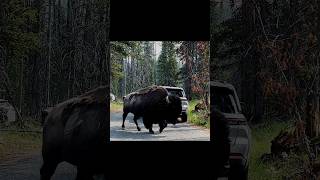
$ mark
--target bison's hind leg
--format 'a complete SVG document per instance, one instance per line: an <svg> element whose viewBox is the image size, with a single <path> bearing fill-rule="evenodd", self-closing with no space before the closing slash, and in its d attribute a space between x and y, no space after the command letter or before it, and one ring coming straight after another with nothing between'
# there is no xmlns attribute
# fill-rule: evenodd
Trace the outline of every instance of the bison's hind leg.
<svg viewBox="0 0 320 180"><path fill-rule="evenodd" d="M141 131L141 129L138 125L137 120L139 117L135 115L134 114L134 118L133 119L136 125L138 131Z"/></svg>
<svg viewBox="0 0 320 180"><path fill-rule="evenodd" d="M125 127L124 123L126 118L128 114L129 113L124 110L123 117L122 129L126 128Z"/></svg>
<svg viewBox="0 0 320 180"><path fill-rule="evenodd" d="M149 132L150 134L154 134L154 130L153 132L152 128L153 127L149 128Z"/></svg>
<svg viewBox="0 0 320 180"><path fill-rule="evenodd" d="M160 126L159 132L161 133L166 126L167 128L167 122L164 120L159 122L159 128Z"/></svg>

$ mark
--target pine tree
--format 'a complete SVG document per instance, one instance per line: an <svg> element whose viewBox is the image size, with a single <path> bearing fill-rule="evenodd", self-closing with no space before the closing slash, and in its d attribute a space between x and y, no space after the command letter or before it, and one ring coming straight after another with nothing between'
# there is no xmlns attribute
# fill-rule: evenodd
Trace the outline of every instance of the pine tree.
<svg viewBox="0 0 320 180"><path fill-rule="evenodd" d="M178 74L177 65L175 48L175 44L172 42L163 42L162 45L162 50L160 55L159 58L157 66L157 84L159 85L176 86L177 80L177 72Z"/></svg>
<svg viewBox="0 0 320 180"><path fill-rule="evenodd" d="M153 71L154 65L153 67L154 61L152 54L152 49L153 43L152 45L149 41L145 41L144 44L144 63L145 61L144 68L144 74L146 78L145 81L145 86L149 86L153 84Z"/></svg>
<svg viewBox="0 0 320 180"><path fill-rule="evenodd" d="M177 80L177 66L176 55L175 44L171 42L169 43L168 44L168 60L167 69L167 85L170 86L176 86Z"/></svg>
<svg viewBox="0 0 320 180"><path fill-rule="evenodd" d="M163 42L162 44L162 48L161 53L158 60L157 65L157 84L160 85L165 85L166 83L166 70L165 72L167 61L167 51L168 49L167 42Z"/></svg>

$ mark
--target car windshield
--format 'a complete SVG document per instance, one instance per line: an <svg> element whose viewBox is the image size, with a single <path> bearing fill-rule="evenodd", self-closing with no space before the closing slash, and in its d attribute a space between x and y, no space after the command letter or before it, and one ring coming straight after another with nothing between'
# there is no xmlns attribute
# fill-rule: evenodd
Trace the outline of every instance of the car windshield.
<svg viewBox="0 0 320 180"><path fill-rule="evenodd" d="M234 94L232 91L225 88L214 88L213 87L211 99L212 98L211 104L212 102L213 107L224 113L239 113L234 95Z"/></svg>
<svg viewBox="0 0 320 180"><path fill-rule="evenodd" d="M180 97L184 97L184 92L180 89L171 89L169 88L167 89L169 94L174 95L176 95Z"/></svg>

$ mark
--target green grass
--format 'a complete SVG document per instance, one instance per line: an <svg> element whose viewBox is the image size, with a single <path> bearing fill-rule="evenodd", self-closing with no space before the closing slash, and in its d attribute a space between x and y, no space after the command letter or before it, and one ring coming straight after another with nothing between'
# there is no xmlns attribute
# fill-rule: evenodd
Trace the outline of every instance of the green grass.
<svg viewBox="0 0 320 180"><path fill-rule="evenodd" d="M110 105L110 111L113 112L122 112L123 108L123 103L121 102L111 102Z"/></svg>
<svg viewBox="0 0 320 180"><path fill-rule="evenodd" d="M189 102L188 113L188 121L193 124L200 126L207 127L205 128L210 128L210 122L209 117L205 117L205 113L204 111L198 112L193 112L194 108L195 108L196 104L200 102L199 100L193 100Z"/></svg>
<svg viewBox="0 0 320 180"><path fill-rule="evenodd" d="M15 124L10 124L12 125L6 126L7 127L2 126L2 129L12 130L13 131L0 131L0 160L4 160L9 157L13 155L13 156L17 154L24 153L32 152L37 150L38 152L41 148L42 140L42 133L36 132L18 132L13 130L19 129ZM39 123L35 121L29 121L28 119L25 124L25 128L20 130L29 130L40 131L41 127Z"/></svg>
<svg viewBox="0 0 320 180"><path fill-rule="evenodd" d="M251 127L252 133L252 142L250 159L249 164L249 179L252 180L283 179L283 177L287 177L293 174L298 169L302 166L305 161L306 156L302 154L298 155L293 153L289 155L287 159L281 159L274 157L273 159L272 157L267 161L263 162L261 159L261 156L266 153L270 153L271 144L271 140L275 138L283 128L284 129L288 128L290 123L279 122L273 121L275 122L268 123L261 125L256 125Z"/></svg>

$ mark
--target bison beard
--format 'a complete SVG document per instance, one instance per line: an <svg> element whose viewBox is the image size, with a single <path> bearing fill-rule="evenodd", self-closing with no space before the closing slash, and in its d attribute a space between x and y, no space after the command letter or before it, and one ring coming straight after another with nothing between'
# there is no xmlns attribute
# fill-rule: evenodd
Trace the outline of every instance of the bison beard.
<svg viewBox="0 0 320 180"><path fill-rule="evenodd" d="M139 132L141 130L137 122L138 117L142 117L145 128L149 130L150 133L154 133L152 129L152 124L159 124L160 130L159 128L160 134L167 125L167 122L172 123L176 123L177 119L181 112L182 108L181 101L179 97L173 95L169 95L166 89L158 86L151 86L153 87L148 87L129 94L123 98L124 102L123 113L123 120L122 127L124 130L124 123L128 113L133 113L134 117L133 119Z"/></svg>
<svg viewBox="0 0 320 180"><path fill-rule="evenodd" d="M211 109L211 117L213 121L213 138L214 150L214 154L213 165L214 163L213 169L214 175L214 179L216 179L221 176L225 175L224 169L224 165L228 163L229 159L230 150L229 129L227 122L224 116L220 111L213 109Z"/></svg>

